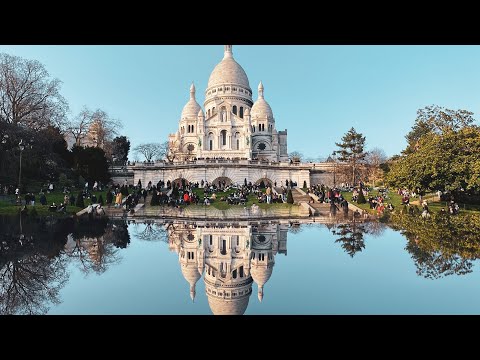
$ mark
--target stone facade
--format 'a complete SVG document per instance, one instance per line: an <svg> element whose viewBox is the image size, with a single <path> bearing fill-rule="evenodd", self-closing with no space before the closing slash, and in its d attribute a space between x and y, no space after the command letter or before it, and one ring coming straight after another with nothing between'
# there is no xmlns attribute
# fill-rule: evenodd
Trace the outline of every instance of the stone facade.
<svg viewBox="0 0 480 360"><path fill-rule="evenodd" d="M204 111L198 104L195 97L196 91L193 83L190 88L190 99L184 107L179 122L179 129L176 133L169 136L170 148L175 155L175 161L184 161L196 158L254 159L274 161L288 161L286 130L278 132L275 127L275 121L271 107L264 98L264 87L261 81L258 87L258 99L253 103L252 94L247 75L243 69L234 59L231 45L226 45L223 59L214 69L210 76L205 94Z"/></svg>
<svg viewBox="0 0 480 360"><path fill-rule="evenodd" d="M288 161L287 130L277 131L272 109L264 97L264 87L261 81L258 87L258 97L254 103L248 78L244 70L234 59L231 45L225 45L224 57L211 73L205 93L204 110L196 101L196 89L193 83L190 88L190 98L184 107L180 117L178 131L169 135L169 161L159 161L148 163L139 163L128 166L128 171L133 173L133 185L141 180L143 185L151 181L155 185L159 180L170 181L185 179L189 182L214 182L220 179L230 183L243 184L246 178L247 182L258 183L263 180L267 183L278 186L285 185L285 180L297 182L298 186L310 186L313 164L293 164ZM320 181L331 186L328 166L315 171L313 185Z"/></svg>

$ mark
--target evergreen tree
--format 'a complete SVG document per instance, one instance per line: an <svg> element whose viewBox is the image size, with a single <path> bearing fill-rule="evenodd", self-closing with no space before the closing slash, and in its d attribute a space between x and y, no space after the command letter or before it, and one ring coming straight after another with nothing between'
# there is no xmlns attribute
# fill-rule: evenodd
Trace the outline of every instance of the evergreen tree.
<svg viewBox="0 0 480 360"><path fill-rule="evenodd" d="M158 206L159 204L159 197L157 196L157 192L155 188L152 192L152 196L150 204L152 206Z"/></svg>
<svg viewBox="0 0 480 360"><path fill-rule="evenodd" d="M79 193L76 200L76 206L81 208L85 208L84 200L82 192L79 192Z"/></svg>
<svg viewBox="0 0 480 360"><path fill-rule="evenodd" d="M291 189L289 189L287 195L287 203L292 204L294 203L293 196Z"/></svg>
<svg viewBox="0 0 480 360"><path fill-rule="evenodd" d="M365 141L365 137L361 133L357 133L353 126L342 138L342 142L335 145L339 147L339 150L335 152L338 156L338 160L343 162L347 162L352 169L352 184L355 185L355 176L358 165L366 156L366 152L364 151Z"/></svg>
<svg viewBox="0 0 480 360"><path fill-rule="evenodd" d="M113 200L113 196L111 191L107 191L106 197L107 205L111 205Z"/></svg>
<svg viewBox="0 0 480 360"><path fill-rule="evenodd" d="M362 190L360 190L357 198L357 203L360 204L365 204L366 202L366 200Z"/></svg>

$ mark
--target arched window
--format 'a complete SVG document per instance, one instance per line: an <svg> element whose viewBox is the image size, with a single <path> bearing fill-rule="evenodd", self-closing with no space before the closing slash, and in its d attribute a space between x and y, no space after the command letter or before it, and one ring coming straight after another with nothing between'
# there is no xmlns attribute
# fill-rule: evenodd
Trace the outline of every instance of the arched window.
<svg viewBox="0 0 480 360"><path fill-rule="evenodd" d="M255 125L252 126L253 132L254 134L255 132Z"/></svg>
<svg viewBox="0 0 480 360"><path fill-rule="evenodd" d="M232 110L233 114L237 115L237 107L238 106L234 105Z"/></svg>
<svg viewBox="0 0 480 360"><path fill-rule="evenodd" d="M212 110L212 115L213 115L215 111L215 107L213 107Z"/></svg>
<svg viewBox="0 0 480 360"><path fill-rule="evenodd" d="M240 118L243 118L244 113L244 109L245 108L241 107L240 108L239 114Z"/></svg>
<svg viewBox="0 0 480 360"><path fill-rule="evenodd" d="M222 130L221 133L221 142L223 146L226 146L227 144L227 132L226 130Z"/></svg>
<svg viewBox="0 0 480 360"><path fill-rule="evenodd" d="M239 270L239 274L241 278L244 276L244 271L243 266L240 266Z"/></svg>
<svg viewBox="0 0 480 360"><path fill-rule="evenodd" d="M194 130L194 125L191 125L191 131L193 134Z"/></svg>
<svg viewBox="0 0 480 360"><path fill-rule="evenodd" d="M210 117L210 109L208 109L208 113L207 111L208 114L208 117Z"/></svg>
<svg viewBox="0 0 480 360"><path fill-rule="evenodd" d="M209 150L213 150L213 134L211 131L209 134Z"/></svg>
<svg viewBox="0 0 480 360"><path fill-rule="evenodd" d="M241 133L237 132L235 134L235 150L240 150L240 134Z"/></svg>
<svg viewBox="0 0 480 360"><path fill-rule="evenodd" d="M209 235L209 243L211 247L213 244L213 236L211 235Z"/></svg>

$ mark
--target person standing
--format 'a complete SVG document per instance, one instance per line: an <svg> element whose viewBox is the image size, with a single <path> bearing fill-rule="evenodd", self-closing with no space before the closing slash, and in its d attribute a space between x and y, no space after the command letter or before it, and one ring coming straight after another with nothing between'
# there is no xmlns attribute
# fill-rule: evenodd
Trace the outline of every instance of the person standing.
<svg viewBox="0 0 480 360"><path fill-rule="evenodd" d="M271 202L271 193L272 191L270 186L268 186L266 190L266 199L268 204L272 203Z"/></svg>

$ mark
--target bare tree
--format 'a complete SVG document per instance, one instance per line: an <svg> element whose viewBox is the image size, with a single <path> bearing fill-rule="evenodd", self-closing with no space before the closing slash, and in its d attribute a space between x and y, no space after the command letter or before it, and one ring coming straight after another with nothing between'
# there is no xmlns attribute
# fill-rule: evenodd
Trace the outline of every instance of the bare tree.
<svg viewBox="0 0 480 360"><path fill-rule="evenodd" d="M121 122L117 119L111 118L104 110L98 109L92 113L92 122L89 133L90 140L98 147L103 148L106 143L112 141L114 137L119 134L118 130L119 130L123 127Z"/></svg>
<svg viewBox="0 0 480 360"><path fill-rule="evenodd" d="M373 181L372 185L374 188L376 179L382 176L382 171L380 165L387 161L387 157L385 153L382 149L376 147L366 153L366 161L368 172L368 174L372 177Z"/></svg>
<svg viewBox="0 0 480 360"><path fill-rule="evenodd" d="M118 130L122 128L122 123L118 120L110 117L104 110L98 109L93 111L84 106L78 115L67 124L67 131L73 138L77 146L85 145L103 148L107 148L111 151L110 143L117 134L118 136Z"/></svg>
<svg viewBox="0 0 480 360"><path fill-rule="evenodd" d="M302 162L304 159L304 155L301 153L297 151L292 151L294 152L289 153L289 157L292 161L297 162Z"/></svg>
<svg viewBox="0 0 480 360"><path fill-rule="evenodd" d="M67 133L71 135L76 145L80 146L87 135L92 122L92 112L88 108L84 106L80 113L68 123L67 128Z"/></svg>
<svg viewBox="0 0 480 360"><path fill-rule="evenodd" d="M20 125L36 130L53 125L65 130L66 116L68 110L68 106L67 102L60 93L61 81L57 79L51 79L49 74L42 63L35 60L29 60L14 56L2 53L0 56L0 119L9 123Z"/></svg>
<svg viewBox="0 0 480 360"><path fill-rule="evenodd" d="M155 143L148 143L144 144L141 144L135 147L133 150L136 153L143 155L147 161L151 161L165 151L164 146L163 144Z"/></svg>

